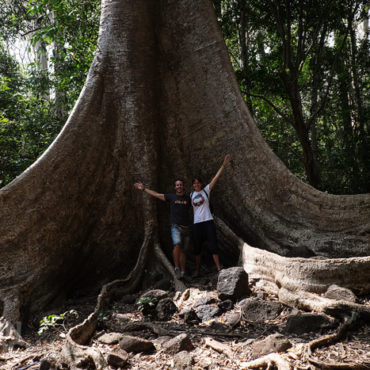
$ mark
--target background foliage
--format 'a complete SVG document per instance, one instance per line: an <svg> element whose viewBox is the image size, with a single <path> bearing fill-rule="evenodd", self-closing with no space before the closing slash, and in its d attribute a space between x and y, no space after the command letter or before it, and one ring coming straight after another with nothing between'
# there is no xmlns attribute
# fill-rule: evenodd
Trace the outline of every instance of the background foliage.
<svg viewBox="0 0 370 370"><path fill-rule="evenodd" d="M96 0L83 1L79 0L38 0L34 1L6 0L0 4L0 156L0 186L6 185L36 160L47 148L60 131L81 90L91 63L96 46L100 13L100 1ZM15 48L28 49L31 61L16 59L13 52Z"/></svg>
<svg viewBox="0 0 370 370"><path fill-rule="evenodd" d="M216 11L230 54L242 93L262 133L273 150L298 177L323 191L346 194L370 192L370 166L369 105L370 85L369 32L368 25L369 3L357 0L338 1L298 0L213 0Z"/></svg>
<svg viewBox="0 0 370 370"><path fill-rule="evenodd" d="M369 115L370 71L368 19L369 9L363 0L330 0L325 2L314 0L213 0L216 12L243 96L262 133L274 151L295 175L321 190L341 194L370 192L370 139L368 119ZM94 54L97 38L100 8L100 0L36 0L32 1L8 0L0 4L0 185L7 184L37 159L53 140L65 122L81 90ZM20 40L25 40L33 58L28 64L15 59L11 51Z"/></svg>

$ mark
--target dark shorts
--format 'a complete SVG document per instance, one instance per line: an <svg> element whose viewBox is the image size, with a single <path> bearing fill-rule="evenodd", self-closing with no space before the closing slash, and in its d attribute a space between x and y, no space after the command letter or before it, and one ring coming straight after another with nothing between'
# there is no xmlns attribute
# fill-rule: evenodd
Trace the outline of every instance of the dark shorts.
<svg viewBox="0 0 370 370"><path fill-rule="evenodd" d="M179 225L174 224L172 225L171 226L171 234L173 245L173 246L177 245L181 245L180 246L183 251L187 250L190 242L190 227Z"/></svg>
<svg viewBox="0 0 370 370"><path fill-rule="evenodd" d="M209 251L213 254L218 254L216 231L215 225L213 220L203 222L199 223L195 223L193 226L194 252L197 256L201 254L201 249L203 242L207 242Z"/></svg>

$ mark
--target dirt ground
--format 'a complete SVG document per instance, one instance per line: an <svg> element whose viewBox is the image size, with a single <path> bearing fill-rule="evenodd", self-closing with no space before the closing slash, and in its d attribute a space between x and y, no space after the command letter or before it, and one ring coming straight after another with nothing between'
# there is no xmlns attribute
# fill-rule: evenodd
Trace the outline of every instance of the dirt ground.
<svg viewBox="0 0 370 370"><path fill-rule="evenodd" d="M238 321L235 326L228 325L227 316L231 312L226 312L213 320L203 322L198 325L186 325L177 312L170 321L151 322L165 330L172 337L182 333L188 333L195 349L189 352L191 359L191 369L225 369L274 368L284 368L270 357L259 367L253 364L253 343L274 333L282 333L288 316L293 312L287 306L275 319L258 322ZM91 296L67 301L65 306L31 317L24 330L23 337L29 345L25 348L14 349L6 353L0 353L0 369L46 369L51 367L41 366L43 359L58 357L65 342L64 338L68 330L86 318L94 309L97 297ZM326 368L347 369L370 369L370 325L360 322L346 334L343 339L335 343L317 348L310 357L307 356L306 345L315 339L335 333L336 327L332 331L307 333L287 337L293 346L285 352L278 355L291 369L322 369L325 362ZM140 353L129 353L128 361L124 368L131 369L168 369L181 368L177 357L168 354L161 348L166 339L147 329L142 329L130 334L153 341L157 351L148 354ZM118 349L118 344L102 344L97 339L103 333L112 331L111 320L118 314L133 322L147 322L148 318L141 313L134 301L141 293L137 293L128 303L126 298L113 303L109 311L104 312L96 334L88 345L101 350L104 353ZM185 282L194 295L216 295L217 274L210 273L195 280ZM38 334L41 319L47 315L59 316L65 312L65 317ZM170 297L179 305L180 295L170 291ZM270 295L264 295L265 300L277 301L277 297ZM251 284L251 297L258 293ZM370 305L370 300L365 297L362 302ZM57 368L66 368L59 364ZM191 299L187 304L191 306ZM108 366L107 369L115 369Z"/></svg>

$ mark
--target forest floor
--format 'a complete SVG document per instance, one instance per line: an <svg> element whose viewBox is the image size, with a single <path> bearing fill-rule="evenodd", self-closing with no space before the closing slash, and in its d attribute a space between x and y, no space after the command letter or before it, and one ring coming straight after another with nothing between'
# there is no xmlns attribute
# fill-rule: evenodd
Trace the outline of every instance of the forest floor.
<svg viewBox="0 0 370 370"><path fill-rule="evenodd" d="M170 321L156 321L155 325L159 326L173 337L186 332L195 348L186 357L181 351L179 356L166 353L162 347L166 338L157 335L147 328L131 334L153 341L156 349L153 353L129 353L127 363L123 368L132 369L240 369L258 368L252 362L256 358L252 344L274 333L283 333L292 344L291 348L278 355L283 361L283 365L279 364L271 356L260 362L260 368L283 368L286 364L293 369L323 369L323 363L329 368L346 369L370 369L370 326L363 323L348 331L341 340L326 346L319 347L308 357L306 352L307 344L318 338L335 333L338 327L324 331L307 333L299 335L285 335L284 330L288 316L292 313L292 309L285 307L275 319L253 322L238 320L232 326L226 316L233 312L226 312L214 319L194 325L187 325L177 312ZM45 312L31 318L22 336L29 345L25 348L18 348L5 353L0 353L0 369L46 369L53 368L48 365L42 366L43 359L58 357L65 342L65 336L68 330L83 320L95 309L96 297L86 297L68 301L66 305L51 312ZM122 300L114 303L109 311L105 313L97 333L90 342L90 346L100 349L104 353L119 348L119 344L103 344L97 340L100 334L112 331L108 323L111 318L118 315L137 323L149 321L139 310L137 304ZM192 295L217 296L217 273L208 273L200 278L186 281L186 285L191 290L187 304L191 304ZM39 336L40 321L45 315L50 315L50 324ZM178 306L182 295L170 291L169 295ZM276 296L264 294L263 301L278 301ZM258 292L251 284L251 296L257 296ZM362 303L370 304L370 300L366 297ZM64 312L68 312L62 321L60 315ZM53 316L57 321L52 324ZM107 366L108 370L116 367ZM140 293L133 298L138 298Z"/></svg>

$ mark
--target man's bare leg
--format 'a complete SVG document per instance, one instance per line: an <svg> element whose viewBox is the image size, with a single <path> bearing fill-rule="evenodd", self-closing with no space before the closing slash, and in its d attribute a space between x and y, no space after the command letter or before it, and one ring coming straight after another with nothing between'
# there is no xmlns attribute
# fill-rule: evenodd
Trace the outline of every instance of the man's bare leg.
<svg viewBox="0 0 370 370"><path fill-rule="evenodd" d="M173 247L173 258L175 267L179 269L180 267L180 256L181 252L180 245L178 244Z"/></svg>
<svg viewBox="0 0 370 370"><path fill-rule="evenodd" d="M218 273L221 269L221 267L219 259L219 255L217 254L213 254L212 257L213 255L213 259L216 265Z"/></svg>
<svg viewBox="0 0 370 370"><path fill-rule="evenodd" d="M180 250L180 259L181 273L183 274L185 273L186 263L186 253L184 251Z"/></svg>

